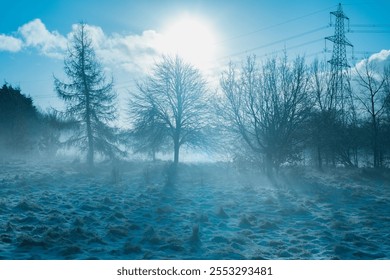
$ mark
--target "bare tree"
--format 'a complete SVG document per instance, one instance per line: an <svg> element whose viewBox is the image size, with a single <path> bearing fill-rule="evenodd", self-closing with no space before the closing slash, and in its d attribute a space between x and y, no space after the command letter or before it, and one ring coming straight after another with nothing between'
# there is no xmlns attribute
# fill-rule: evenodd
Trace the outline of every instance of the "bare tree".
<svg viewBox="0 0 390 280"><path fill-rule="evenodd" d="M315 150L317 165L321 170L323 163L334 165L338 162L349 166L358 164L357 151L358 144L356 135L358 128L355 107L352 97L350 82L350 76L348 72L343 73L343 84L342 91L333 88L332 75L326 61L321 61L315 60L311 66L311 74L310 91L314 104L311 116L310 128L311 136L311 145Z"/></svg>
<svg viewBox="0 0 390 280"><path fill-rule="evenodd" d="M315 105L319 111L328 111L334 108L335 101L334 100L334 96L331 94L329 89L331 77L330 72L327 66L329 64L325 61L320 61L316 58L311 65L311 90L313 94L313 98L315 101Z"/></svg>
<svg viewBox="0 0 390 280"><path fill-rule="evenodd" d="M231 64L229 70L222 74L221 85L224 97L219 112L233 132L239 135L251 152L262 158L268 171L278 167L287 160L296 159L299 153L303 139L302 129L309 116L310 108L308 94L308 73L303 58L297 58L290 65L286 56L280 60L274 59L267 60L261 68L257 63L255 57L247 57L242 69L238 70Z"/></svg>
<svg viewBox="0 0 390 280"><path fill-rule="evenodd" d="M154 162L156 159L156 153L164 150L169 139L165 123L159 118L157 109L154 105L153 98L149 91L142 91L142 85L138 84L139 92L132 94L132 97L129 103L129 118L132 122L132 128L129 134L129 139L136 153L145 153L151 156Z"/></svg>
<svg viewBox="0 0 390 280"><path fill-rule="evenodd" d="M65 65L64 70L69 79L69 82L63 82L54 77L55 88L59 97L65 101L67 106L65 113L67 117L72 119L78 124L78 128L72 136L67 140L67 144L78 147L87 152L87 162L91 167L94 163L94 156L96 152L112 157L121 152L116 145L117 139L115 135L115 129L109 125L115 120L116 114L116 110L115 103L116 95L113 90L113 80L107 82L101 66L97 59L93 48L91 39L88 33L86 24L80 23L73 35L67 56L64 62Z"/></svg>
<svg viewBox="0 0 390 280"><path fill-rule="evenodd" d="M385 88L386 90L386 75L382 75L377 71L375 63L367 59L362 62L362 68L355 67L355 71L357 76L356 81L361 90L354 95L360 102L364 110L368 115L370 119L371 137L371 143L373 155L373 164L375 168L381 166L381 143L380 138L382 117L385 111L386 99Z"/></svg>
<svg viewBox="0 0 390 280"><path fill-rule="evenodd" d="M334 100L333 96L329 90L330 78L331 78L329 69L327 69L327 62L323 61L321 62L316 59L311 66L311 74L310 93L311 91L314 107L312 113L310 125L311 139L311 145L314 147L317 161L318 168L322 169L324 157L327 162L333 146L331 142L335 135L332 130L333 130L337 114L334 105Z"/></svg>
<svg viewBox="0 0 390 280"><path fill-rule="evenodd" d="M205 130L207 126L209 112L206 91L206 84L199 71L189 64L185 63L182 59L177 56L174 57L164 56L161 62L155 65L152 73L143 83L138 85L138 90L133 96L130 106L130 112L135 121L134 132L142 131L142 135L151 140L150 143L165 139L170 139L173 145L174 157L174 164L178 165L180 148L184 145L199 147L204 145L206 137Z"/></svg>
<svg viewBox="0 0 390 280"><path fill-rule="evenodd" d="M384 153L386 153L388 158L386 159L389 159L390 147L390 66L386 66L384 69L384 75L385 83L384 87L385 93L385 116L384 120L383 143ZM389 164L387 160L387 165Z"/></svg>

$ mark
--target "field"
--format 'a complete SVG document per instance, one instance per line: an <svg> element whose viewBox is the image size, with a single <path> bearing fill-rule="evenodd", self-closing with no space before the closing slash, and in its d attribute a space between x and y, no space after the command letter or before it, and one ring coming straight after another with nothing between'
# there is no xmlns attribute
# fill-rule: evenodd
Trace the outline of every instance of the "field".
<svg viewBox="0 0 390 280"><path fill-rule="evenodd" d="M185 164L179 166L177 178L173 181L168 163L124 162L114 170L109 163L99 163L93 171L86 171L81 163L31 163L14 161L1 163L0 170L0 259L390 259L390 175L384 171L337 168L323 172L299 168L285 168L272 180L252 170L238 170L229 163Z"/></svg>

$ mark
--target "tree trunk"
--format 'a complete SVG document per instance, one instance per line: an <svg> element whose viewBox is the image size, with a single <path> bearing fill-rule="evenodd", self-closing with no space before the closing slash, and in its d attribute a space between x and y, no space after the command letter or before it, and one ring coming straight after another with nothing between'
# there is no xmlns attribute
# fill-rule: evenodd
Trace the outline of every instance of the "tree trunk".
<svg viewBox="0 0 390 280"><path fill-rule="evenodd" d="M87 158L87 162L90 167L92 167L94 164L94 149L93 136L91 122L90 102L89 97L89 93L86 89L86 117L87 135L88 147Z"/></svg>
<svg viewBox="0 0 390 280"><path fill-rule="evenodd" d="M358 152L358 148L355 147L353 151L354 155L354 162L356 167L358 168L359 166L359 161Z"/></svg>
<svg viewBox="0 0 390 280"><path fill-rule="evenodd" d="M91 127L90 122L87 122L87 131L88 147L87 158L87 162L89 166L93 166L94 164L94 150L93 139Z"/></svg>
<svg viewBox="0 0 390 280"><path fill-rule="evenodd" d="M379 166L379 157L377 136L375 134L374 138L373 151L374 161L373 159L374 163L374 168L378 168Z"/></svg>
<svg viewBox="0 0 390 280"><path fill-rule="evenodd" d="M318 166L319 170L322 170L322 158L321 149L319 145L317 147L317 154Z"/></svg>
<svg viewBox="0 0 390 280"><path fill-rule="evenodd" d="M178 137L175 137L174 142L174 163L176 166L179 162L179 150L180 148L179 141Z"/></svg>
<svg viewBox="0 0 390 280"><path fill-rule="evenodd" d="M93 138L91 122L91 112L90 97L90 93L86 75L86 68L85 63L86 59L85 50L86 42L85 44L84 28L81 29L82 34L82 38L81 47L82 48L81 57L82 77L84 86L85 102L85 106L87 137L88 144L87 159L87 163L91 168L94 164L94 151Z"/></svg>
<svg viewBox="0 0 390 280"><path fill-rule="evenodd" d="M271 153L266 153L266 172L269 177L272 177L273 173L273 168L274 166Z"/></svg>
<svg viewBox="0 0 390 280"><path fill-rule="evenodd" d="M372 116L373 122L373 154L374 168L378 168L379 166L379 157L378 140L378 132L377 121L375 117L375 115Z"/></svg>

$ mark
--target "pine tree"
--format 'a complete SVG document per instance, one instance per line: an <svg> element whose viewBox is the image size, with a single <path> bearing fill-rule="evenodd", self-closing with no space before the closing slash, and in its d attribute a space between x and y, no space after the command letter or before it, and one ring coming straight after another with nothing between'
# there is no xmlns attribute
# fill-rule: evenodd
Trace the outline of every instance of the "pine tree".
<svg viewBox="0 0 390 280"><path fill-rule="evenodd" d="M107 82L101 65L97 59L86 24L81 23L75 31L71 40L71 44L68 48L68 53L64 61L64 70L69 80L68 84L54 77L55 88L58 96L66 102L66 111L64 112L66 117L73 120L78 124L74 134L67 141L67 145L79 147L83 151L87 151L87 161L88 165L93 166L94 162L94 156L96 152L109 157L114 157L121 152L117 145L116 129L109 125L116 119L116 107L115 105L116 95L113 89L113 80Z"/></svg>

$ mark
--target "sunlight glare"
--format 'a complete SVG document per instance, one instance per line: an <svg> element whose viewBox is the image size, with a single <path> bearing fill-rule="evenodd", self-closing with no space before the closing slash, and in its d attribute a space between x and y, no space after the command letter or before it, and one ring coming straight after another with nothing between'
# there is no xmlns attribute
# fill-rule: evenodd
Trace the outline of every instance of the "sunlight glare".
<svg viewBox="0 0 390 280"><path fill-rule="evenodd" d="M175 19L171 24L170 23L164 33L166 40L166 51L170 54L177 54L190 63L199 68L204 70L210 65L213 58L215 58L216 52L216 37L209 23L205 20L187 15Z"/></svg>

